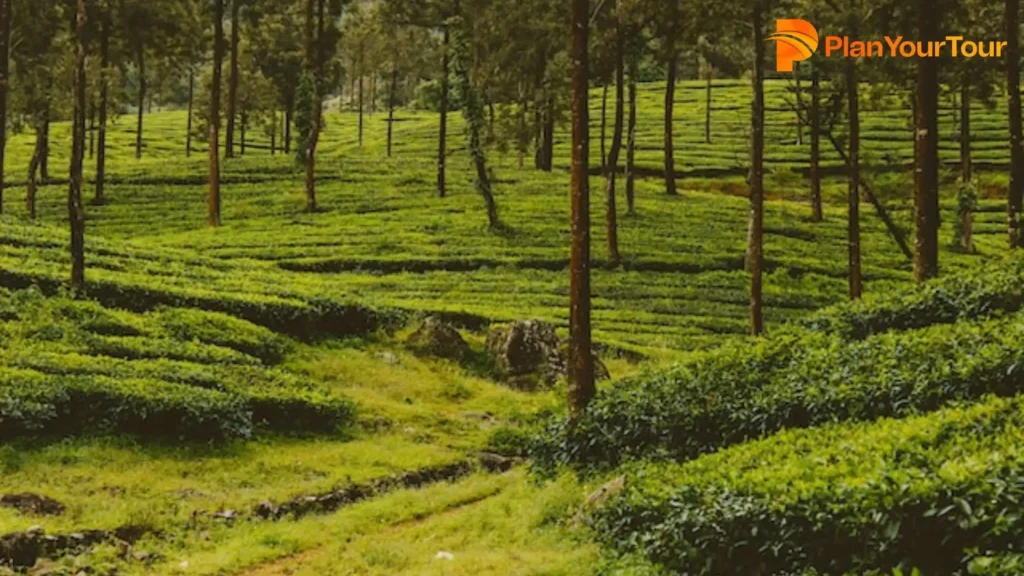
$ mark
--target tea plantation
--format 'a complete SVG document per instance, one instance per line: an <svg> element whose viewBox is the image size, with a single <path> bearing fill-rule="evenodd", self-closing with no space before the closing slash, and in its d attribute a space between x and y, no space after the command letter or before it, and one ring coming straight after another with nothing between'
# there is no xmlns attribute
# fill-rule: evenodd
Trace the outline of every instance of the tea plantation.
<svg viewBox="0 0 1024 576"><path fill-rule="evenodd" d="M869 203L861 207L866 300L847 304L846 187L838 155L824 142L825 221L812 222L806 180L810 138L792 110L792 82L769 81L765 300L768 337L748 339L746 158L749 141L749 82L715 80L710 143L705 137L705 83L682 82L677 93L676 141L680 196L668 197L661 176L663 83L641 84L637 136L637 197L633 214L620 199L620 265L607 261L600 154L600 92L592 93L594 331L598 354L612 376L580 419L564 417L564 380L530 393L505 385L503 371L488 357L493 327L532 318L550 322L563 337L568 325L568 132L560 126L550 174L496 145L488 150L503 229L492 232L473 182L459 117L452 116L448 197L435 193L437 114L400 109L391 158L386 155L384 115L367 116L363 147L358 145L358 115L332 101L317 161L319 212L309 214L294 154L270 153L267 134L251 134L245 154L223 163L223 227L206 227L206 153L198 139L185 157L185 113L167 110L146 115L143 159L134 159L134 118L118 117L109 137L109 181L104 202L86 205L86 300L67 294L67 124L52 126L51 180L40 187L36 220L29 220L17 175L5 188L0 247L0 576L13 570L44 574L787 574L1017 574L1024 563L1020 510L1024 407L1017 395L1024 373L1024 262L1005 254L1006 135L1003 105L975 107L973 148L980 190L973 254L954 248L958 127L951 106L943 113L942 276L932 283L912 286L910 265ZM878 96L863 111L865 177L899 227L911 233L911 118L895 96ZM457 327L467 351L445 358L407 344L428 315ZM7 176L24 174L35 139L20 133L7 144Z"/></svg>

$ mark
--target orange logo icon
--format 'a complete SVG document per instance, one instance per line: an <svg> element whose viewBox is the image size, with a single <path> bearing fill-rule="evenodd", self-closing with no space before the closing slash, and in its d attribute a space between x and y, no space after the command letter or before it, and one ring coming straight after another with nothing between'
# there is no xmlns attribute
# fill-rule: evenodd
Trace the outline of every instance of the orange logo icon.
<svg viewBox="0 0 1024 576"><path fill-rule="evenodd" d="M819 43L819 36L815 27L807 21L798 19L778 19L776 33L767 39L777 42L777 72L793 72L793 62L808 60L815 52Z"/></svg>

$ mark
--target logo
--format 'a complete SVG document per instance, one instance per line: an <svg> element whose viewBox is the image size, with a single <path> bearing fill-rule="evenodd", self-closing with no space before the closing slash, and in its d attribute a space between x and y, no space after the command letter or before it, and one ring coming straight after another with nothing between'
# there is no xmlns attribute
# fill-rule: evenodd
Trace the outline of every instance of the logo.
<svg viewBox="0 0 1024 576"><path fill-rule="evenodd" d="M819 44L819 36L815 27L809 22L799 19L778 19L776 27L776 33L767 39L777 43L777 72L792 72L794 62L807 60L815 53Z"/></svg>

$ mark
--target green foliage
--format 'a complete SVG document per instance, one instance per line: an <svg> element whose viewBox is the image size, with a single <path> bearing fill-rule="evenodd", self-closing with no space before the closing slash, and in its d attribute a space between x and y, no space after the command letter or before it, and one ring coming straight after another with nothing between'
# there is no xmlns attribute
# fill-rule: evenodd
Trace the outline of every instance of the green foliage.
<svg viewBox="0 0 1024 576"><path fill-rule="evenodd" d="M352 402L285 371L260 365L281 361L291 343L268 330L229 316L196 310L164 308L144 315L107 309L94 302L44 297L37 291L0 292L0 308L5 319L0 325L0 431L3 438L40 434L63 436L83 434L123 433L151 438L183 438L193 440L217 440L250 435L254 428L285 431L332 433L355 420Z"/></svg>
<svg viewBox="0 0 1024 576"><path fill-rule="evenodd" d="M833 336L794 331L759 342L726 347L693 362L665 371L658 371L620 383L600 393L588 409L576 419L554 421L531 449L539 468L549 470L560 464L586 468L610 468L632 458L651 456L687 460L718 449L765 436L784 429L810 427L838 421L870 420L890 416L907 416L987 394L1014 395L1020 391L1024 352L1016 343L1024 336L1024 316L1018 314L981 323L961 322L910 331L876 335L861 341L849 342Z"/></svg>
<svg viewBox="0 0 1024 576"><path fill-rule="evenodd" d="M596 512L591 522L603 541L627 551L641 552L674 573L701 574L735 573L752 574L912 574L947 574L973 563L972 574L1008 574L1020 561L1006 556L1005 572L997 570L998 562L981 558L1017 549L1024 520L1016 511L1024 490L1024 458L1018 448L1024 435L1024 399L988 399L974 406L947 409L921 417L784 432L763 441L749 443L683 464L636 466L629 472L624 493Z"/></svg>
<svg viewBox="0 0 1024 576"><path fill-rule="evenodd" d="M297 163L304 166L308 159L309 149L312 144L316 121L318 100L315 77L310 73L305 72L299 76L298 86L296 90L296 109L295 114L296 142L295 154Z"/></svg>

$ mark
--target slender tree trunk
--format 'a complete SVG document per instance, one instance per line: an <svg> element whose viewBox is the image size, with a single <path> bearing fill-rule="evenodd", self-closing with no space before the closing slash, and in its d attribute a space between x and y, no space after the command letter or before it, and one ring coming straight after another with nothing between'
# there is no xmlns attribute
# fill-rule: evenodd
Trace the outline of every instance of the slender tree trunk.
<svg viewBox="0 0 1024 576"><path fill-rule="evenodd" d="M845 67L848 101L849 127L848 206L848 251L849 273L849 295L852 300L859 300L862 294L861 253L859 210L860 203L859 192L860 175L859 170L860 128L859 115L859 92L855 61L847 58Z"/></svg>
<svg viewBox="0 0 1024 576"><path fill-rule="evenodd" d="M71 238L70 246L72 265L70 286L75 295L81 296L85 295L85 266L84 245L85 217L82 199L82 190L86 119L86 60L87 56L86 37L86 0L77 0L77 13L75 31L77 47L77 54L74 81L73 141L70 168L68 203Z"/></svg>
<svg viewBox="0 0 1024 576"><path fill-rule="evenodd" d="M41 126L37 126L36 131L36 143L30 163L28 171L27 186L25 201L26 209L31 219L35 220L37 216L36 204L37 192L37 174L42 155L43 143L44 142L41 131Z"/></svg>
<svg viewBox="0 0 1024 576"><path fill-rule="evenodd" d="M41 152L40 167L40 176L41 180L44 184L48 182L50 178L49 176L48 163L50 152L49 140L50 128L51 105L48 101L44 106L43 117L42 139L43 145Z"/></svg>
<svg viewBox="0 0 1024 576"><path fill-rule="evenodd" d="M293 123L294 107L294 102L292 98L287 104L285 112L283 132L284 144L284 150L285 154L291 154L291 144L292 140L291 135L291 131Z"/></svg>
<svg viewBox="0 0 1024 576"><path fill-rule="evenodd" d="M188 109L187 127L186 134L186 157L191 157L192 147L192 134L193 120L194 98L194 71L190 70L189 75Z"/></svg>
<svg viewBox="0 0 1024 576"><path fill-rule="evenodd" d="M1011 158L1011 171L1008 198L1008 217L1009 239L1011 248L1016 248L1024 242L1024 235L1020 234L1018 221L1024 197L1024 135L1022 131L1021 87L1020 74L1020 43L1019 36L1020 14L1020 0L1006 0L1005 24L1007 37L1006 62Z"/></svg>
<svg viewBox="0 0 1024 576"><path fill-rule="evenodd" d="M820 139L821 135L820 116L820 89L819 72L817 66L812 64L811 105L809 112L811 140L810 149L810 171L811 187L812 221L819 222L823 220L822 194L822 180L820 168Z"/></svg>
<svg viewBox="0 0 1024 576"><path fill-rule="evenodd" d="M393 134L394 118L395 96L397 88L397 80L398 76L397 63L397 56L392 63L391 80L389 88L388 101L387 157L391 159L393 150Z"/></svg>
<svg viewBox="0 0 1024 576"><path fill-rule="evenodd" d="M440 117L439 140L437 163L437 190L439 197L444 198L446 194L446 170L447 148L448 100L449 95L450 39L450 31L446 24L443 35L442 66L440 87L441 91L440 100Z"/></svg>
<svg viewBox="0 0 1024 576"><path fill-rule="evenodd" d="M915 187L916 246L914 266L914 276L917 281L923 281L938 276L938 236L939 214L938 189L939 184L938 171L938 60L934 58L919 58L918 65L917 98L917 115L915 121L917 146L916 169L918 176ZM930 0L918 0L920 42L938 41L938 7Z"/></svg>
<svg viewBox="0 0 1024 576"><path fill-rule="evenodd" d="M706 73L706 94L705 117L705 144L712 144L712 139L711 131L712 125L712 103L713 77L714 73L712 65L708 61Z"/></svg>
<svg viewBox="0 0 1024 576"><path fill-rule="evenodd" d="M630 101L628 128L626 163L625 169L626 185L627 213L631 215L635 214L635 151L637 116L637 93L638 59L637 55L631 55L630 60L629 89L629 103Z"/></svg>
<svg viewBox="0 0 1024 576"><path fill-rule="evenodd" d="M88 154L90 159L94 158L95 142L96 114L96 107L95 102L90 99L89 104L89 123L88 132L89 136L88 149Z"/></svg>
<svg viewBox="0 0 1024 576"><path fill-rule="evenodd" d="M616 22L616 75L615 79L616 87L613 135L609 154L606 165L606 211L607 237L609 260L613 265L617 265L621 260L618 243L616 192L616 181L623 136L624 122L625 79L624 66L625 33L621 23Z"/></svg>
<svg viewBox="0 0 1024 576"><path fill-rule="evenodd" d="M208 224L212 227L219 227L221 223L221 206L219 152L220 97L221 93L221 72L223 60L224 45L223 24L224 0L214 0L214 44L209 126L209 171Z"/></svg>
<svg viewBox="0 0 1024 576"><path fill-rule="evenodd" d="M377 111L377 73L375 72L371 75L370 82L371 85L370 88L371 95L370 100L370 107L369 114L371 118Z"/></svg>
<svg viewBox="0 0 1024 576"><path fill-rule="evenodd" d="M667 60L667 85L664 106L664 164L666 191L669 195L677 195L674 156L674 112L676 81L678 62L678 56L675 46L675 38L671 33L666 40Z"/></svg>
<svg viewBox="0 0 1024 576"><path fill-rule="evenodd" d="M555 131L555 119L554 112L555 104L553 95L548 97L547 107L543 131L543 136L544 150L543 157L544 163L543 170L550 173L553 169L554 137Z"/></svg>
<svg viewBox="0 0 1024 576"><path fill-rule="evenodd" d="M240 119L240 155L244 156L246 152L246 137L248 116L246 112L242 111Z"/></svg>
<svg viewBox="0 0 1024 576"><path fill-rule="evenodd" d="M364 117L364 81L361 75L358 82L358 106L359 110L358 129L358 139L359 147L363 147Z"/></svg>
<svg viewBox="0 0 1024 576"><path fill-rule="evenodd" d="M143 126L144 110L147 86L145 63L145 56L144 45L140 44L137 48L136 56L139 73L139 86L137 98L137 105L138 109L137 116L136 141L136 159L142 159L143 137Z"/></svg>
<svg viewBox="0 0 1024 576"><path fill-rule="evenodd" d="M235 130L235 125L237 105L237 93L239 82L239 62L240 22L239 14L240 8L240 0L231 0L231 35L230 58L230 78L228 88L228 98L226 114L225 152L225 158L234 158Z"/></svg>
<svg viewBox="0 0 1024 576"><path fill-rule="evenodd" d="M602 90L601 110L600 133L600 151L601 167L603 172L607 164L607 109L609 88L606 82Z"/></svg>
<svg viewBox="0 0 1024 576"><path fill-rule="evenodd" d="M109 78L108 71L110 64L109 56L110 18L108 13L104 12L100 22L100 44L101 60L99 90L99 121L97 141L96 170L96 182L94 194L94 202L100 204L104 202L106 163L106 147L108 104Z"/></svg>
<svg viewBox="0 0 1024 576"><path fill-rule="evenodd" d="M762 0L755 0L753 12L753 41L755 48L755 55L753 81L752 130L752 149L750 180L750 193L751 211L748 256L752 276L750 306L752 334L756 336L764 333L762 292L763 236L764 199L763 188L764 120L764 61L765 55L763 27Z"/></svg>
<svg viewBox="0 0 1024 576"><path fill-rule="evenodd" d="M13 0L0 0L0 214L3 214L3 189L5 178L4 167L7 132L6 128L8 111L7 106L9 86L9 50L12 12L11 5Z"/></svg>
<svg viewBox="0 0 1024 576"><path fill-rule="evenodd" d="M271 125L270 144L270 152L271 156L275 156L276 154L278 126L277 117L277 113L276 109L272 111Z"/></svg>
<svg viewBox="0 0 1024 576"><path fill-rule="evenodd" d="M589 68L588 56L589 0L572 0L573 121L573 140L571 188L570 315L570 329L568 399L570 413L575 417L582 413L596 393L591 337L590 244L589 151Z"/></svg>

